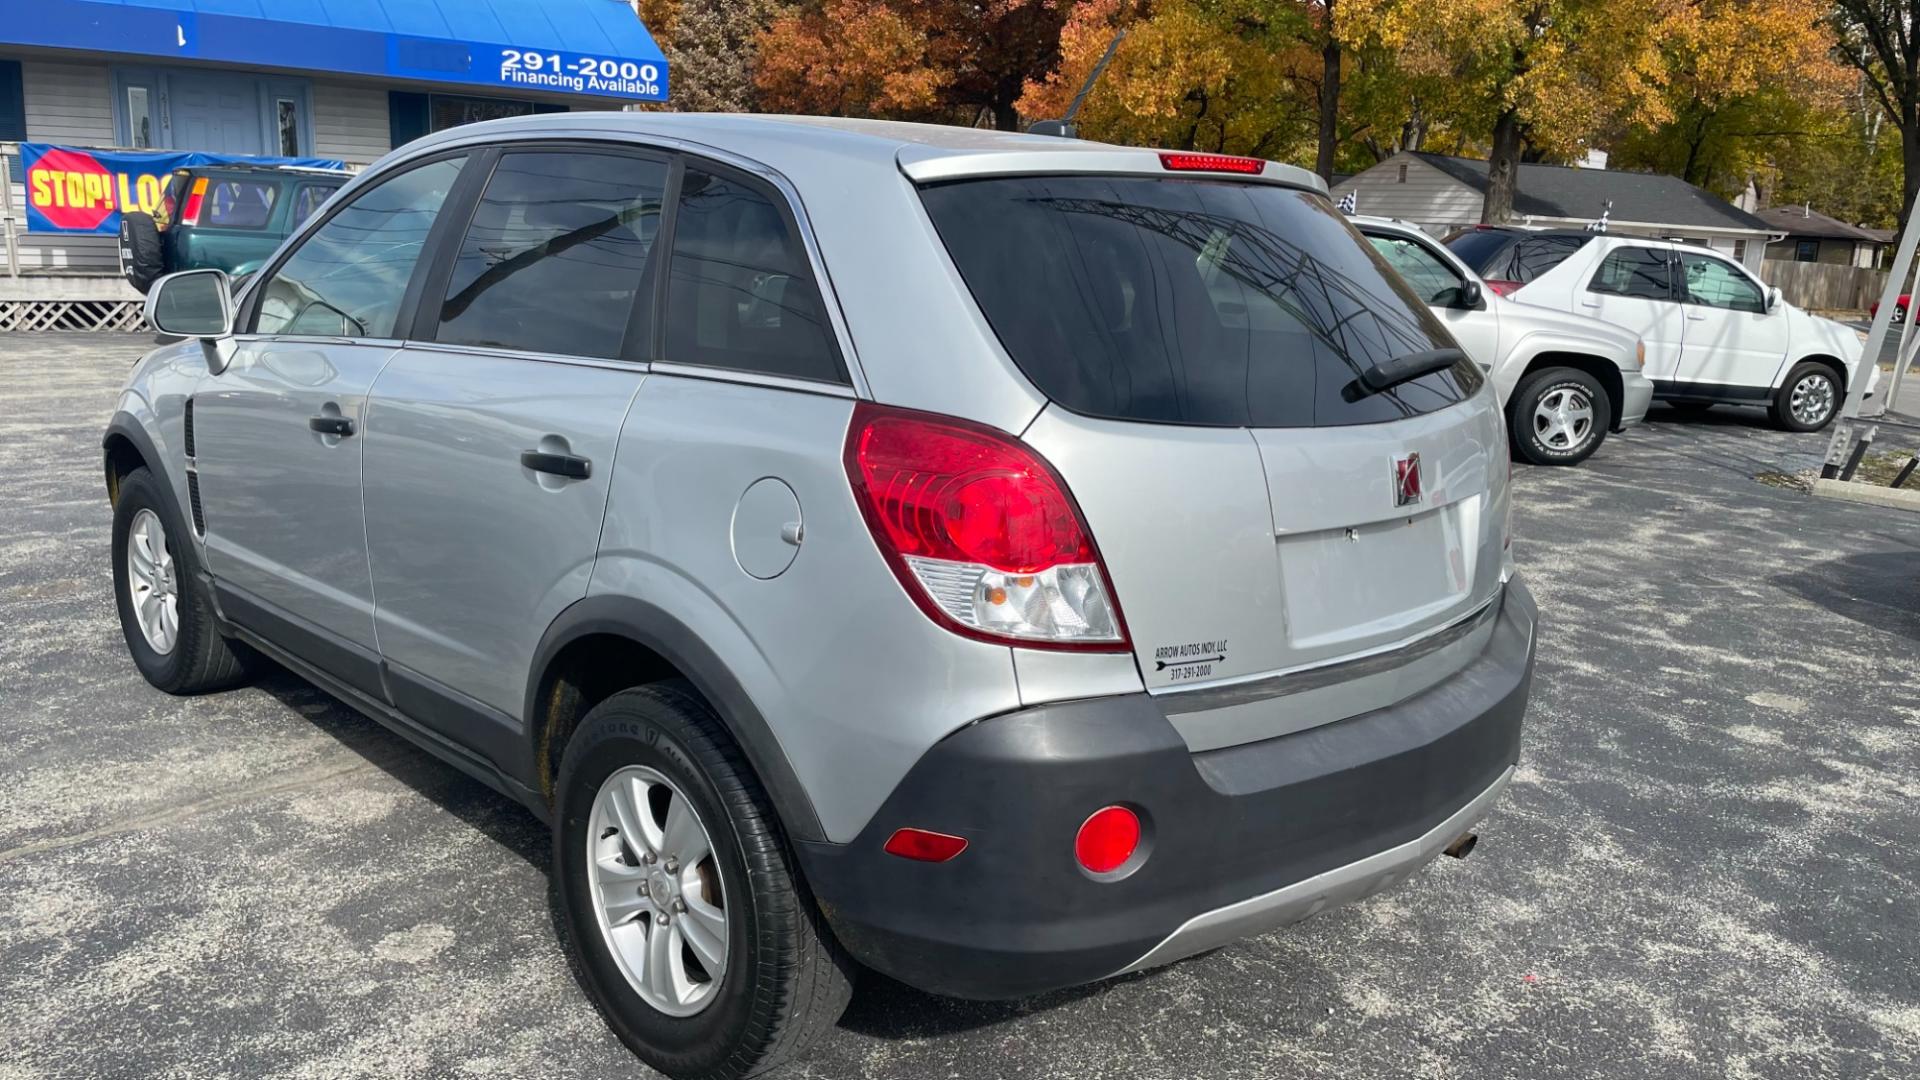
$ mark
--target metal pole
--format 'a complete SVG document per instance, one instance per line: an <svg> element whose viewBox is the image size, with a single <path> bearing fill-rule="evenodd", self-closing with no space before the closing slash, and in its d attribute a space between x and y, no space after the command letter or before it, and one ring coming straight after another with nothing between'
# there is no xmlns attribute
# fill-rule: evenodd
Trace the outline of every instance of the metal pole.
<svg viewBox="0 0 1920 1080"><path fill-rule="evenodd" d="M1895 261L1882 292L1879 308L1874 317L1860 356L1848 381L1848 393L1839 418L1836 422L1821 472L1822 478L1835 478L1845 461L1852 433L1852 423L1859 415L1866 388L1868 364L1876 364L1883 349L1901 285L1913 270L1916 245L1920 243L1920 220L1916 220L1914 203L1908 203Z"/></svg>
<svg viewBox="0 0 1920 1080"><path fill-rule="evenodd" d="M15 231L15 220L12 194L11 163L4 153L0 151L0 230L4 230L4 239L9 277L16 278L20 277L18 246Z"/></svg>

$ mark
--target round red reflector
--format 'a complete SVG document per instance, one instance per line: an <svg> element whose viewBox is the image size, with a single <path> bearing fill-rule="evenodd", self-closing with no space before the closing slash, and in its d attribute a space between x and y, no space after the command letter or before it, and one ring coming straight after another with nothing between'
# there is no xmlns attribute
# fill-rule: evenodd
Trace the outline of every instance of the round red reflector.
<svg viewBox="0 0 1920 1080"><path fill-rule="evenodd" d="M1141 826L1136 814L1122 806L1109 806L1094 813L1081 826L1075 841L1075 855L1080 864L1090 872L1104 874L1116 870L1130 859L1137 848L1141 837Z"/></svg>

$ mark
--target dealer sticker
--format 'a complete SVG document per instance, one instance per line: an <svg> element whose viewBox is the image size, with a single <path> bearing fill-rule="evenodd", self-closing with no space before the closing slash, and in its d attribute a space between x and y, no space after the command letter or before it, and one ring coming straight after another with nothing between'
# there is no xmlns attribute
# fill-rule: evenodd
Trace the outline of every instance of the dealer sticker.
<svg viewBox="0 0 1920 1080"><path fill-rule="evenodd" d="M1168 679L1175 682L1208 677L1214 674L1216 665L1223 664L1226 658L1227 639L1213 640L1155 647L1154 658L1157 672L1165 672Z"/></svg>

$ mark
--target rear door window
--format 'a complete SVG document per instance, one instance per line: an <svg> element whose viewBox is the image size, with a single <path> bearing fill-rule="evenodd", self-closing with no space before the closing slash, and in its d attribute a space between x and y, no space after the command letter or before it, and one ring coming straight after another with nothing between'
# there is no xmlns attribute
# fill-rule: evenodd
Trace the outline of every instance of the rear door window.
<svg viewBox="0 0 1920 1080"><path fill-rule="evenodd" d="M1044 394L1073 412L1115 419L1176 424L1278 428L1380 422L1425 413L1462 400L1481 384L1469 360L1378 394L1344 395L1362 369L1398 356L1456 345L1422 302L1322 195L1273 185L1158 177L1027 176L948 183L923 189L923 201L954 262L1009 355Z"/></svg>
<svg viewBox="0 0 1920 1080"><path fill-rule="evenodd" d="M1553 269L1583 247L1588 238L1569 236L1535 236L1523 238L1514 245L1506 271L1508 280L1524 283L1529 282Z"/></svg>
<svg viewBox="0 0 1920 1080"><path fill-rule="evenodd" d="M1633 298L1664 301L1673 299L1669 259L1666 252L1639 246L1623 246L1608 254L1596 272L1588 287L1593 292Z"/></svg>
<svg viewBox="0 0 1920 1080"><path fill-rule="evenodd" d="M1506 230L1469 228L1447 236L1445 245L1468 266L1485 278L1502 280L1515 234Z"/></svg>
<svg viewBox="0 0 1920 1080"><path fill-rule="evenodd" d="M338 189L340 185L326 185L306 184L299 187L295 194L288 227L295 230L313 216L330 196Z"/></svg>
<svg viewBox="0 0 1920 1080"><path fill-rule="evenodd" d="M772 194L746 180L690 165L684 171L672 238L672 254L665 319L665 361L820 381L845 382L823 304L793 222L776 204Z"/></svg>
<svg viewBox="0 0 1920 1080"><path fill-rule="evenodd" d="M205 227L239 229L260 229L266 226L271 217L273 205L278 192L278 185L252 180L226 180L214 179L204 194L204 207L198 226Z"/></svg>
<svg viewBox="0 0 1920 1080"><path fill-rule="evenodd" d="M440 342L602 358L618 357L637 307L644 281L654 280L645 272L659 227L668 166L664 160L576 150L505 153L495 167L458 251L439 316L436 338Z"/></svg>

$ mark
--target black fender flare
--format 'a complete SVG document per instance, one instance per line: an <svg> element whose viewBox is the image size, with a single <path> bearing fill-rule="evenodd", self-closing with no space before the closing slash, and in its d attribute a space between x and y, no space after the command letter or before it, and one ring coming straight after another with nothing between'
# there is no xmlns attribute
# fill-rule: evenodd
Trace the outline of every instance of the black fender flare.
<svg viewBox="0 0 1920 1080"><path fill-rule="evenodd" d="M535 651L523 711L530 762L539 762L539 704L550 688L549 671L554 659L569 644L587 635L606 634L627 638L657 653L684 675L717 711L763 783L790 837L798 842L827 840L813 804L774 733L739 681L703 640L674 615L641 599L605 593L580 599L562 612L547 629Z"/></svg>
<svg viewBox="0 0 1920 1080"><path fill-rule="evenodd" d="M133 414L121 409L110 420L101 440L103 477L108 466L105 456L115 438L123 438L132 444L159 483L160 494L174 522L184 527L190 520L182 511L172 479L167 471L165 461L147 431Z"/></svg>

